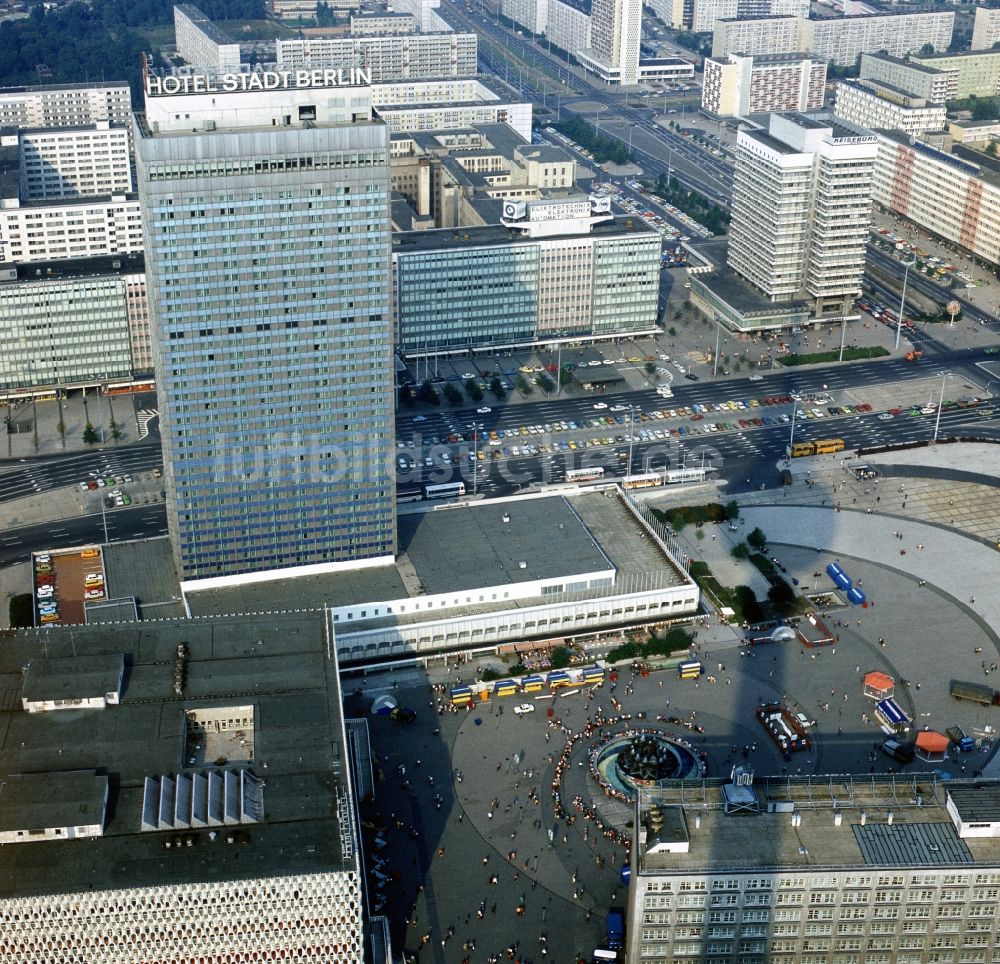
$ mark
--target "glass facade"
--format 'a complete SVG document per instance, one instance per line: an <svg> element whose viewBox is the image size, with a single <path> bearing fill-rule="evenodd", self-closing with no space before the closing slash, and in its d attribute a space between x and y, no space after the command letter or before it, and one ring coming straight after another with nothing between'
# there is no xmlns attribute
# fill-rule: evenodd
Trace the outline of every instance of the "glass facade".
<svg viewBox="0 0 1000 964"><path fill-rule="evenodd" d="M192 580L309 566L344 565L394 554L395 542L393 448L394 444L388 214L388 131L379 123L142 137L138 145L139 181L146 235L152 339L161 414L170 533L181 579Z"/></svg>

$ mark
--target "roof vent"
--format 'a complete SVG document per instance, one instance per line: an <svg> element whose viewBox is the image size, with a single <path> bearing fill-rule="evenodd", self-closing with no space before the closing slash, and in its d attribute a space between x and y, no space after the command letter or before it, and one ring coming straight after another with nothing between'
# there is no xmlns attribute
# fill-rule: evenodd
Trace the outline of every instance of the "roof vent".
<svg viewBox="0 0 1000 964"><path fill-rule="evenodd" d="M894 812L890 811L887 816L887 824L892 825L894 821Z"/></svg>
<svg viewBox="0 0 1000 964"><path fill-rule="evenodd" d="M509 523L511 520L510 513L504 512L502 516L502 523Z"/></svg>
<svg viewBox="0 0 1000 964"><path fill-rule="evenodd" d="M862 826L865 826L867 822L867 812L862 811L860 815L860 822Z"/></svg>
<svg viewBox="0 0 1000 964"><path fill-rule="evenodd" d="M696 814L695 819L695 828L700 830L701 824L701 819L702 819L700 814Z"/></svg>
<svg viewBox="0 0 1000 964"><path fill-rule="evenodd" d="M842 824L842 814L839 810L834 813L834 826L839 828Z"/></svg>
<svg viewBox="0 0 1000 964"><path fill-rule="evenodd" d="M518 568L524 571L527 567L527 562L522 560L518 562Z"/></svg>

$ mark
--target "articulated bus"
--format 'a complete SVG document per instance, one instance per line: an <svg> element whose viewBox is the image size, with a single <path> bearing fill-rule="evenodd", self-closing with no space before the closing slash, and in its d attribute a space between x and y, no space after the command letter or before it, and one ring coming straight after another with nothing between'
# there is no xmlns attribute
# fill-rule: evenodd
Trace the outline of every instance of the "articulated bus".
<svg viewBox="0 0 1000 964"><path fill-rule="evenodd" d="M425 500L435 499L460 497L466 495L466 487L463 481L435 484L425 484L423 487L423 496Z"/></svg>
<svg viewBox="0 0 1000 964"><path fill-rule="evenodd" d="M821 454L829 454L844 451L845 443L843 439L824 439L824 440L797 442L786 448L786 456L791 458Z"/></svg>
<svg viewBox="0 0 1000 964"><path fill-rule="evenodd" d="M603 479L605 475L605 471L603 467L593 467L589 468L569 469L566 472L566 482L572 482L593 481Z"/></svg>
<svg viewBox="0 0 1000 964"><path fill-rule="evenodd" d="M106 396L113 396L151 392L155 390L155 382L149 380L144 381L136 381L117 383L110 383L102 389L102 393Z"/></svg>

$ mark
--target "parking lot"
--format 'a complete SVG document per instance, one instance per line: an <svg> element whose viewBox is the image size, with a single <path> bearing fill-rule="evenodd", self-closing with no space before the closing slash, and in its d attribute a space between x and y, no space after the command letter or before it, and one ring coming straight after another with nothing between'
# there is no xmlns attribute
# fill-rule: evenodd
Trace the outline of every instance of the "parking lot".
<svg viewBox="0 0 1000 964"><path fill-rule="evenodd" d="M94 545L75 550L35 554L32 559L34 574L36 623L40 625L85 623L85 603L105 598L105 579L101 549Z"/></svg>

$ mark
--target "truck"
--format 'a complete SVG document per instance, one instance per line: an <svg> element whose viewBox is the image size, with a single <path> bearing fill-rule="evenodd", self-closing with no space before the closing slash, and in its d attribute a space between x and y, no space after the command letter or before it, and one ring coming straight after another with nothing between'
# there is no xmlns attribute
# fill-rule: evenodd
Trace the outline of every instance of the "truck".
<svg viewBox="0 0 1000 964"><path fill-rule="evenodd" d="M917 361L923 357L923 352L919 350L912 350L904 353L904 359L913 362Z"/></svg>
<svg viewBox="0 0 1000 964"><path fill-rule="evenodd" d="M609 950L616 951L624 947L624 911L620 908L611 908L607 914L606 923L606 942Z"/></svg>
<svg viewBox="0 0 1000 964"><path fill-rule="evenodd" d="M957 700L965 700L985 705L1000 705L1000 693L991 687L983 684L956 680L950 680L950 695Z"/></svg>
<svg viewBox="0 0 1000 964"><path fill-rule="evenodd" d="M957 747L960 752L971 752L977 747L974 739L966 735L961 727L957 724L946 729L946 734Z"/></svg>
<svg viewBox="0 0 1000 964"><path fill-rule="evenodd" d="M890 738L886 740L881 744L880 748L882 752L899 762L904 764L912 762L915 756L915 752L912 743L902 741Z"/></svg>

